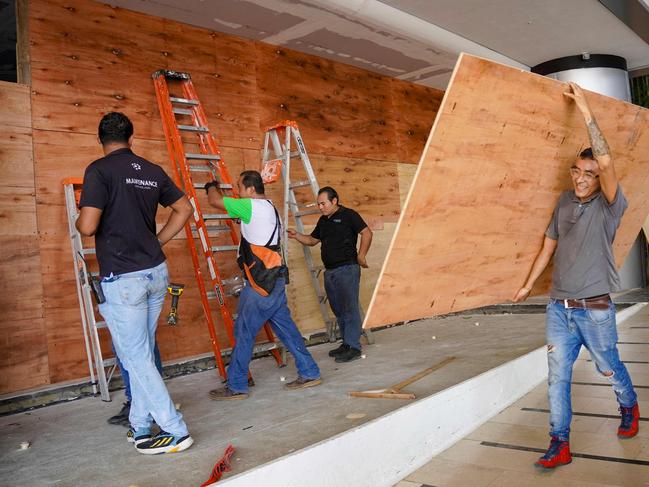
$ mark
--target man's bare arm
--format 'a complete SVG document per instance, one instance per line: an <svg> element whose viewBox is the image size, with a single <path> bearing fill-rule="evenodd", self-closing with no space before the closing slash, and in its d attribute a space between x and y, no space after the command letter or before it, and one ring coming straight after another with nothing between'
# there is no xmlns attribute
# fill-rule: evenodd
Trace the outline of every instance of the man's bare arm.
<svg viewBox="0 0 649 487"><path fill-rule="evenodd" d="M369 267L366 260L366 256L371 244L372 240L373 234L369 227L365 227L360 233L361 239L357 258L358 264L362 267L367 268Z"/></svg>
<svg viewBox="0 0 649 487"><path fill-rule="evenodd" d="M79 216L74 224L81 235L87 236L91 236L95 234L98 228L103 210L93 207L85 206L81 208Z"/></svg>
<svg viewBox="0 0 649 487"><path fill-rule="evenodd" d="M513 300L515 302L524 301L529 295L536 281L547 266L557 246L557 241L546 236L544 239L543 245L533 264L532 268L524 286L519 290Z"/></svg>
<svg viewBox="0 0 649 487"><path fill-rule="evenodd" d="M289 238L297 240L301 244L309 246L316 246L321 241L310 235L300 233L293 229L288 229L287 232Z"/></svg>
<svg viewBox="0 0 649 487"><path fill-rule="evenodd" d="M192 213L193 209L186 196L183 196L170 206L172 211L166 223L157 236L158 239L161 245L165 244L174 237L177 233L181 231L184 225Z"/></svg>
<svg viewBox="0 0 649 487"><path fill-rule="evenodd" d="M583 115L590 141L593 153L599 168L599 175L602 192L609 203L614 201L617 193L618 181L607 141L601 131L587 101L582 89L575 83L569 82L571 92L564 93L565 96L572 99Z"/></svg>

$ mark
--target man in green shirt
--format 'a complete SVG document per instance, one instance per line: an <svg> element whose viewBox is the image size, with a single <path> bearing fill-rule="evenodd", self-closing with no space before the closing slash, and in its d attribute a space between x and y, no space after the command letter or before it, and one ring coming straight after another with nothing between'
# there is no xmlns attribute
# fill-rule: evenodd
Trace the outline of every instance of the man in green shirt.
<svg viewBox="0 0 649 487"><path fill-rule="evenodd" d="M245 399L248 395L248 371L256 336L266 322L270 322L273 331L294 357L299 377L285 386L289 389L298 389L316 386L322 383L319 369L305 345L304 340L290 314L285 291L286 283L279 249L280 245L281 222L274 206L270 200L266 199L263 181L258 171L243 171L238 180L239 198L225 197L219 192L217 182L207 183L206 188L210 205L226 211L230 216L241 220L241 241L239 249L239 261L246 278L246 283L240 295L234 329L236 343L230 361L226 388L210 391L210 397L215 400Z"/></svg>

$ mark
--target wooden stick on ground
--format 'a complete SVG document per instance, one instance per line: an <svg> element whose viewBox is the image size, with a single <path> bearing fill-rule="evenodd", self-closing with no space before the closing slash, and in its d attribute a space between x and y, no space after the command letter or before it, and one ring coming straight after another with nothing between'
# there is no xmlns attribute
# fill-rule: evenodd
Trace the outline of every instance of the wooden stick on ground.
<svg viewBox="0 0 649 487"><path fill-rule="evenodd" d="M414 399L417 397L412 393L405 393L400 390L441 368L456 359L453 357L447 357L446 359L404 380L385 389L365 391L353 391L348 394L353 397L377 398L400 399Z"/></svg>

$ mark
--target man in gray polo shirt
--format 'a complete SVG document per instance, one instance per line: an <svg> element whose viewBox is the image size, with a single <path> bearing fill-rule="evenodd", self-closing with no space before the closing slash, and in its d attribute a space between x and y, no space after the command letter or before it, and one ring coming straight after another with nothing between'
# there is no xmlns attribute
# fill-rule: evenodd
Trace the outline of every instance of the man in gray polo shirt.
<svg viewBox="0 0 649 487"><path fill-rule="evenodd" d="M570 391L573 365L583 344L588 349L598 371L610 381L620 406L621 422L617 433L619 438L630 438L638 433L639 412L636 395L629 375L618 354L615 308L608 293L619 289L619 279L613 258L612 245L616 231L628 204L618 181L607 143L600 130L580 87L570 82L570 90L564 95L573 100L584 117L592 147L582 151L570 170L574 189L561 195L546 233L543 245L533 265L526 283L516 294L514 302L522 301L527 298L535 282L554 255L553 281L547 310L548 396L550 408L550 435L552 439L548 451L535 463L542 468L552 468L572 462L568 441L572 413Z"/></svg>

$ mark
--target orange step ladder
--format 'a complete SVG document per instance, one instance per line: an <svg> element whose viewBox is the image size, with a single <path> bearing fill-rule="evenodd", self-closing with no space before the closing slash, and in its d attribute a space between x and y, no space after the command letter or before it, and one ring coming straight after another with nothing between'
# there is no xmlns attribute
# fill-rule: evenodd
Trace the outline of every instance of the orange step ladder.
<svg viewBox="0 0 649 487"><path fill-rule="evenodd" d="M225 380L227 376L222 356L228 354L228 350L222 349L217 336L211 302L218 308L232 349L235 343L233 330L235 318L229 307L229 300L237 296L242 282L239 274L223 279L215 256L225 253L232 263L240 241L233 220L227 213L203 213L196 193L197 189L201 191L205 182L218 179L221 191L228 196L238 197L237 189L229 173L215 139L209 129L203 107L198 98L189 74L175 71L159 70L152 75L174 179L187 196L194 210L193 215L185 226L187 241L190 250L203 309L206 320L219 373ZM254 353L271 351L279 367L284 364L279 344L275 339L269 323L265 323L264 328L268 341L255 346ZM195 183L193 174L208 176L202 183ZM203 255L208 275L204 275L198 253ZM211 240L228 240L227 244L212 245ZM197 148L189 152L185 150L187 144ZM181 132L190 136L183 139ZM176 90L173 96L170 92L170 88Z"/></svg>

